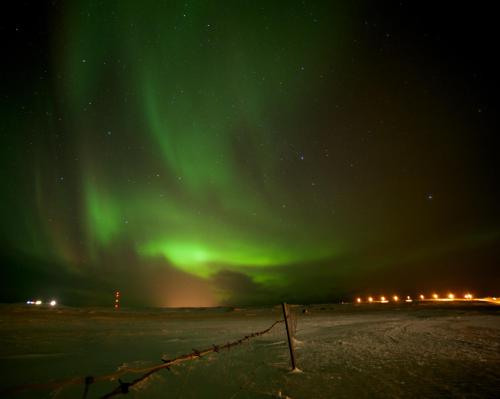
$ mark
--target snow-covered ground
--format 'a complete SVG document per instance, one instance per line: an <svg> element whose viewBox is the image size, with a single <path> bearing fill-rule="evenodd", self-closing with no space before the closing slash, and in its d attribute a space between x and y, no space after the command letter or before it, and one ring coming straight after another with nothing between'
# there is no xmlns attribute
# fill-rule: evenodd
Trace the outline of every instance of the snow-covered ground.
<svg viewBox="0 0 500 399"><path fill-rule="evenodd" d="M132 390L126 397L133 398L321 398L446 398L500 398L500 307L494 305L468 304L417 304L396 306L386 304L372 305L315 305L303 313L304 306L292 307L297 320L296 347L297 363L302 372L289 373L289 356L284 325L280 323L268 334L240 346L158 372ZM59 380L80 376L109 374L121 367L145 367L160 363L160 357L168 358L241 338L249 333L262 330L281 317L281 307L238 309L121 310L117 312L104 309L44 308L6 305L0 307L0 346L1 390L8 387ZM83 384L59 389L40 389L0 395L9 398L82 398ZM100 397L117 386L116 381L94 383L90 388L88 398ZM129 381L139 375L126 375L122 380Z"/></svg>

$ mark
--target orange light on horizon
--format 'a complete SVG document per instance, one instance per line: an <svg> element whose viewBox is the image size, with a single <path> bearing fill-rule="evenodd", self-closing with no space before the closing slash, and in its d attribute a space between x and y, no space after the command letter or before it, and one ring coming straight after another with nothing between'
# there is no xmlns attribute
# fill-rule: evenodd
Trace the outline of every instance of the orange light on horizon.
<svg viewBox="0 0 500 399"><path fill-rule="evenodd" d="M500 298L491 296L483 297L473 295L470 291L460 290L457 294L450 291L441 291L441 293L432 292L428 294L402 295L403 296L395 295L390 296L380 295L361 297L354 297L347 301L347 303L355 304L370 303L376 304L383 303L391 303L403 302L410 303L415 302L416 305L422 301L450 302L469 301L487 301L491 303L500 303ZM114 299L113 308L121 308L121 295L120 291L113 291ZM43 302L40 300L36 301L28 300L26 304L50 304L50 302Z"/></svg>

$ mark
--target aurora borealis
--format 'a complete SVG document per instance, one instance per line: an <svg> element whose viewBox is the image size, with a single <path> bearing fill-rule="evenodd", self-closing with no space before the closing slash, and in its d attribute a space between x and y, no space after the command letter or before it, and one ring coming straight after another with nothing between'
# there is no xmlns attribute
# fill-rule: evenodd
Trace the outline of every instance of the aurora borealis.
<svg viewBox="0 0 500 399"><path fill-rule="evenodd" d="M6 82L2 99L2 171L5 185L2 196L3 300L21 300L31 292L57 294L68 303L105 304L114 289L121 289L129 303L165 306L197 306L295 301L331 301L358 291L402 286L410 290L429 285L442 289L460 287L478 291L497 285L500 235L497 183L498 162L493 145L495 104L488 90L494 67L486 56L488 25L473 21L475 38L484 40L480 47L467 40L469 33L444 18L445 9L432 9L389 2L379 9L369 3L325 2L74 1L39 5L23 4L3 26L13 64L3 65ZM457 9L456 14L464 17L468 11Z"/></svg>

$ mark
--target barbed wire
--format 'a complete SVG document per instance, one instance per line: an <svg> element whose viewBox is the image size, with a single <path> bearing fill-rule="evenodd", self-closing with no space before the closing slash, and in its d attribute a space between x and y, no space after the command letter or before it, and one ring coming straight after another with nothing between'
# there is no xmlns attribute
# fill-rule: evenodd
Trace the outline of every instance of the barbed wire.
<svg viewBox="0 0 500 399"><path fill-rule="evenodd" d="M251 339L265 334L269 332L278 324L284 322L284 319L276 321L266 329L261 331L249 334L238 340L218 345L213 344L211 347L201 350L193 349L192 352L170 359L161 359L162 363L150 367L140 368L124 367L113 373L97 376L92 376L78 377L46 383L32 384L23 385L0 391L0 396L16 394L29 390L52 389L62 389L74 385L84 384L84 388L83 399L87 398L91 385L97 382L106 381L115 381L117 378L120 384L110 392L100 397L100 399L107 399L119 395L128 393L130 388L143 381L155 373L164 369L169 370L170 367L184 362L198 359L211 353L217 353L223 350L240 345ZM127 374L143 374L130 382L124 382L119 378Z"/></svg>

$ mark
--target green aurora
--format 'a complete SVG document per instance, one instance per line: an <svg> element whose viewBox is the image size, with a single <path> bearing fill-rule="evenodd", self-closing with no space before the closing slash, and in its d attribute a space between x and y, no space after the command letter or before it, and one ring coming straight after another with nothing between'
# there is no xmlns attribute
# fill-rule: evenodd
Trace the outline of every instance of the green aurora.
<svg viewBox="0 0 500 399"><path fill-rule="evenodd" d="M426 78L420 70L390 49L390 42L383 51L370 48L371 33L363 30L363 6L340 2L241 2L74 1L59 7L51 20L47 77L34 88L40 93L32 103L35 114L20 123L32 145L21 170L8 169L10 178L22 175L23 186L4 198L12 214L4 215L7 246L31 261L56 265L70 279L97 278L103 284L91 288L105 299L107 287L131 287L143 270L169 270L169 284L186 284L185 292L204 291L203 298L190 301L172 299L159 288L145 302L162 305L250 303L290 298L297 300L326 300L367 287L359 276L398 269L401 262L409 264L412 290L419 268L432 268L444 261L446 273L460 248L489 247L499 240L498 229L487 223L454 223L474 199L470 190L484 191L467 171L477 158L466 151L474 142L467 130L470 123L453 112L451 93L419 90ZM15 151L3 158L10 166L22 156ZM15 118L5 117L8 129L20 128ZM451 206L446 201L459 195L464 201ZM10 107L20 107L24 99L20 94ZM25 204L17 204L19 192L27 198ZM453 139L458 130L463 133L461 141ZM13 137L6 149L17 144ZM429 66L432 57L422 56Z"/></svg>
<svg viewBox="0 0 500 399"><path fill-rule="evenodd" d="M81 18L82 8L76 7L69 16L70 28L62 35L75 45L62 55L68 78L62 86L74 88L68 100L82 146L91 149L81 154L87 241L92 247L103 248L125 237L129 238L140 257L165 256L175 267L205 278L221 269L240 270L249 265L260 267L251 277L265 279L267 266L322 259L338 254L343 246L330 226L312 221L321 219L322 208L313 213L314 205L309 194L302 196L304 215L299 210L286 208L291 185L304 182L287 182L283 177L286 167L282 163L297 162L300 156L292 150L302 144L284 138L269 111L277 112L285 118L291 117L301 98L320 83L303 77L300 71L319 62L334 50L330 41L322 40L333 35L330 27L341 24L332 19L311 31L310 24L297 29L293 8L288 16L277 5L264 16L254 5L232 7L232 19L211 14L207 4L152 4L148 7L132 2L120 7L110 3L94 17ZM144 150L139 161L133 154L129 165L116 165L110 153L97 153L91 150L96 139L107 134L110 141L137 136ZM135 183L120 178L132 173L137 167L147 174ZM284 144L291 148L286 159L279 160L275 148ZM283 16L283 23L266 26L266 18L275 19L278 14ZM116 89L110 100L102 88L111 83ZM127 92L134 93L132 100L127 98Z"/></svg>

